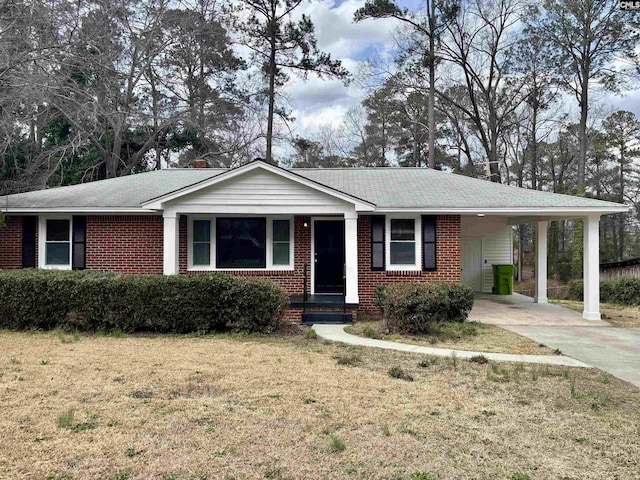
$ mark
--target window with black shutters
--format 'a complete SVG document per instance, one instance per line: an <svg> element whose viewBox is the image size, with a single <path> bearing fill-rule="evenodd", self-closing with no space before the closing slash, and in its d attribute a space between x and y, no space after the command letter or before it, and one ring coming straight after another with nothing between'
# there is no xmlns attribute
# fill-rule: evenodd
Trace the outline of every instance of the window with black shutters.
<svg viewBox="0 0 640 480"><path fill-rule="evenodd" d="M437 223L436 216L423 216L422 219L423 263L423 271L434 271L437 269L436 258L436 233Z"/></svg>
<svg viewBox="0 0 640 480"><path fill-rule="evenodd" d="M371 216L371 269L375 271L385 270L385 216Z"/></svg>

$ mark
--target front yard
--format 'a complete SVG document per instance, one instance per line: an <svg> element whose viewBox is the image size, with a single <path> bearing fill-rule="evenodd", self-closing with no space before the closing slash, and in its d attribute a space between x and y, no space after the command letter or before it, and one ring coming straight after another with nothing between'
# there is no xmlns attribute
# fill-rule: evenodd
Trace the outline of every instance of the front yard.
<svg viewBox="0 0 640 480"><path fill-rule="evenodd" d="M73 336L51 333L23 334L0 332L0 439L0 477L15 479L345 479L551 479L639 478L640 452L638 389L597 370L566 369L514 364L479 364L453 358L432 358L396 352L340 346L298 335L285 337L166 336L148 337Z"/></svg>
<svg viewBox="0 0 640 480"><path fill-rule="evenodd" d="M636 306L629 306L606 303L601 303L600 307L602 319L608 322L612 327L633 328L640 328L640 307ZM583 302L567 300L550 300L555 304L581 312L583 311Z"/></svg>
<svg viewBox="0 0 640 480"><path fill-rule="evenodd" d="M360 336L404 343L441 348L494 353L505 353L523 355L553 355L559 353L530 339L494 325L476 322L446 322L435 326L436 330L429 334L416 335L387 333L382 320L358 321L345 329L349 333Z"/></svg>

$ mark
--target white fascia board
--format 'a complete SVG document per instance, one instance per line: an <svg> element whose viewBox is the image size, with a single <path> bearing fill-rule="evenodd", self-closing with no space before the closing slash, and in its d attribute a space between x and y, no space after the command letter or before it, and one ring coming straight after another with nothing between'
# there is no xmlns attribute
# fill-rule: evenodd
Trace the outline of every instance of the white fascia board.
<svg viewBox="0 0 640 480"><path fill-rule="evenodd" d="M595 207L527 207L519 208L515 207L509 208L502 207L498 208L480 208L476 207L470 208L393 208L376 208L375 213L411 213L409 212L428 214L482 214L488 216L516 216L529 215L538 216L542 215L551 216L567 216L576 217L597 214L601 215L617 213L626 213L632 208L623 204L618 207L617 206Z"/></svg>
<svg viewBox="0 0 640 480"><path fill-rule="evenodd" d="M254 162L215 176L206 180L141 204L145 208L156 210L160 210L164 208L165 203L233 178L256 169L261 169L288 179L312 189L316 190L354 205L357 211L374 211L375 205L371 203L343 193L337 190L327 187L281 168L273 166L264 162Z"/></svg>
<svg viewBox="0 0 640 480"><path fill-rule="evenodd" d="M66 213L108 214L158 214L158 212L150 209L138 208L100 207L71 207L37 208L27 207L29 208L13 207L7 208L0 208L0 211L8 215L15 214L30 214L34 215L41 214Z"/></svg>

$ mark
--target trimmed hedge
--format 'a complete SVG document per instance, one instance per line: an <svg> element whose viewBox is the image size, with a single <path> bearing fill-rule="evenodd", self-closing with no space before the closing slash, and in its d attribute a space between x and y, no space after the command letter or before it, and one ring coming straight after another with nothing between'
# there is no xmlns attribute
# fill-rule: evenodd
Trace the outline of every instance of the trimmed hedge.
<svg viewBox="0 0 640 480"><path fill-rule="evenodd" d="M25 270L0 271L0 328L19 329L47 329L60 328L85 331L108 331L174 333L208 332L226 330L249 332L268 332L274 330L282 321L288 298L283 289L269 280L242 278L220 273L197 275L172 276L152 275L125 275L93 272Z"/></svg>
<svg viewBox="0 0 640 480"><path fill-rule="evenodd" d="M631 306L635 306L640 305L640 278L630 277L622 277L615 280L606 280L600 281L600 301L606 303L612 303ZM569 283L569 287L567 291L567 299L571 300L580 301L584 300L583 280L576 280Z"/></svg>
<svg viewBox="0 0 640 480"><path fill-rule="evenodd" d="M468 286L455 283L414 283L395 284L379 287L376 293L377 304L382 308L386 325L390 332L397 333L427 333L431 331L433 323L454 322L465 322L472 307L474 300L473 290Z"/></svg>

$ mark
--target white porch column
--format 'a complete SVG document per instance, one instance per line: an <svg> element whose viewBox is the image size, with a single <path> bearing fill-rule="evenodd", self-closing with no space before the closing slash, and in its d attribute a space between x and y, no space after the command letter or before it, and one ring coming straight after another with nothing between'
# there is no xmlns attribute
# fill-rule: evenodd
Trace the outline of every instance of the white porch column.
<svg viewBox="0 0 640 480"><path fill-rule="evenodd" d="M600 294L599 289L600 285L599 270L599 215L590 215L584 219L584 230L583 237L584 241L583 256L584 305L583 318L587 320L600 320Z"/></svg>
<svg viewBox="0 0 640 480"><path fill-rule="evenodd" d="M163 213L164 225L163 248L163 275L173 275L179 273L179 257L178 253L179 239L179 216L174 213Z"/></svg>
<svg viewBox="0 0 640 480"><path fill-rule="evenodd" d="M534 302L539 303L548 303L547 289L548 265L547 266L548 256L547 239L548 225L548 221L541 221L537 222L536 237L535 288Z"/></svg>
<svg viewBox="0 0 640 480"><path fill-rule="evenodd" d="M359 303L358 284L358 252L357 229L357 221L358 217L357 212L353 212L345 213L344 217L345 237L345 262L346 266L345 291L345 301L348 303Z"/></svg>

